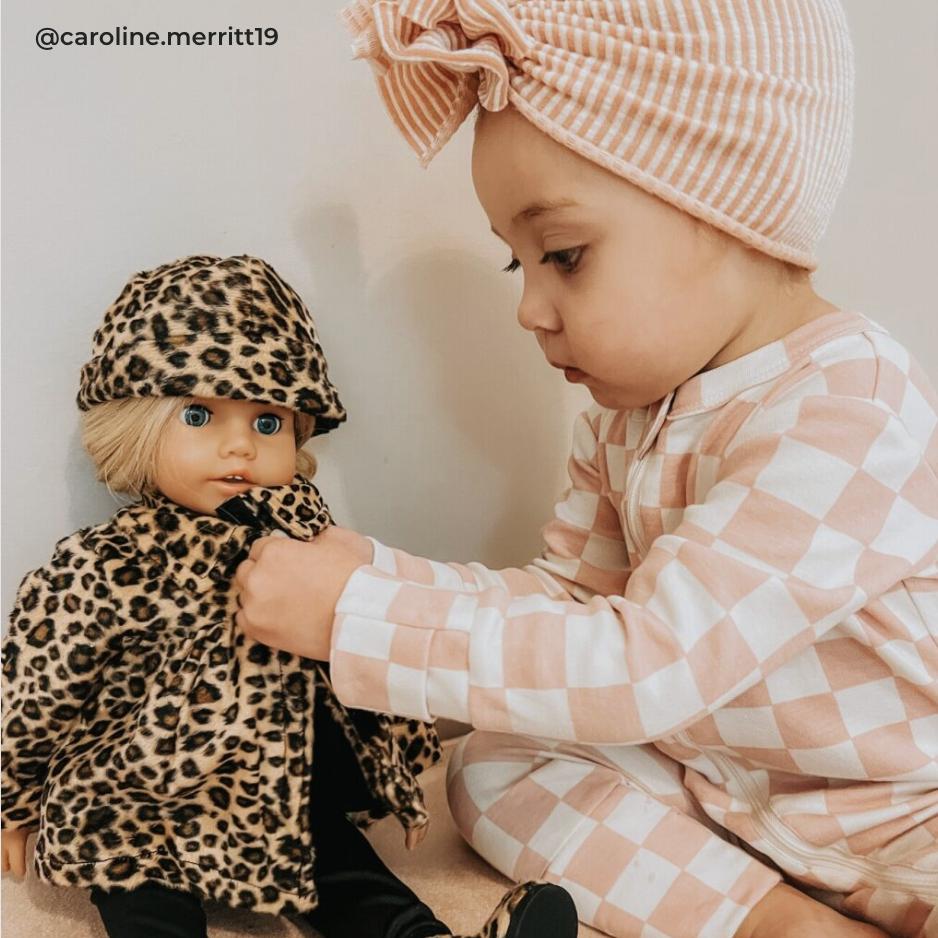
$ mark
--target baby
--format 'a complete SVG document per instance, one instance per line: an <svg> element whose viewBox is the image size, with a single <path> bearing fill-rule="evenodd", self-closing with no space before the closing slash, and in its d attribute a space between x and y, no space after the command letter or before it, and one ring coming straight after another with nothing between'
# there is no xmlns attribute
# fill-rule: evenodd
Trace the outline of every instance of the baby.
<svg viewBox="0 0 938 938"><path fill-rule="evenodd" d="M238 572L244 629L269 644L331 662L335 692L346 705L419 718L451 717L475 726L449 762L449 798L456 822L473 847L508 877L552 879L572 892L581 920L615 937L938 936L938 397L920 365L883 327L818 295L811 281L816 246L844 177L851 139L852 59L844 14L836 0L358 0L345 11L358 55L370 61L390 115L425 164L476 108L472 172L477 197L524 280L517 319L536 339L547 363L594 399L573 427L568 486L545 530L542 556L505 571L420 558L334 527L309 544L261 539Z"/></svg>

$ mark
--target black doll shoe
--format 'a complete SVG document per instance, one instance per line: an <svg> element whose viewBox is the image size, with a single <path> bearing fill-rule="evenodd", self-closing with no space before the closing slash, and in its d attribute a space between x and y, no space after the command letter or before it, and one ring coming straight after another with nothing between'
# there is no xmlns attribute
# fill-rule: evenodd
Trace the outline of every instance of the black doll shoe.
<svg viewBox="0 0 938 938"><path fill-rule="evenodd" d="M382 938L576 938L578 931L577 914L572 898L562 887L547 883L527 882L514 887L506 893L479 931L455 935L398 880L378 874L358 873L352 876L331 876L322 884L329 893L351 886L351 890L344 898L345 915L321 916L321 909L307 914L306 918L324 938L348 938L352 935L377 935L375 929L364 924L372 911L383 921Z"/></svg>
<svg viewBox="0 0 938 938"><path fill-rule="evenodd" d="M576 908L568 892L559 886L547 883L527 882L514 887L505 894L482 928L478 932L454 934L436 920L429 908L422 904L412 906L400 914L391 924L385 938L577 938L578 928Z"/></svg>
<svg viewBox="0 0 938 938"><path fill-rule="evenodd" d="M568 892L561 887L551 883L526 882L514 887L505 894L481 930L470 935L460 935L453 938L576 938L578 931L577 912L573 901Z"/></svg>

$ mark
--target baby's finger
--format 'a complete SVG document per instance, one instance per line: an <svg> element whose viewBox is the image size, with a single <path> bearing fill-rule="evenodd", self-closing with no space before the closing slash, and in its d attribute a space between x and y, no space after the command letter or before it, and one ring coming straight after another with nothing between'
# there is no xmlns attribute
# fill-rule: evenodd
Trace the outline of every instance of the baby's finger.
<svg viewBox="0 0 938 938"><path fill-rule="evenodd" d="M239 591L243 590L248 576L256 565L256 561L249 558L241 563L236 570L233 582L235 588Z"/></svg>
<svg viewBox="0 0 938 938"><path fill-rule="evenodd" d="M246 614L243 609L238 609L234 617L235 626L241 633L255 641L266 643L268 637L264 632L264 630L251 620Z"/></svg>
<svg viewBox="0 0 938 938"><path fill-rule="evenodd" d="M249 552L249 559L253 561L258 561L273 539L272 535L268 535L258 539L253 543Z"/></svg>
<svg viewBox="0 0 938 938"><path fill-rule="evenodd" d="M10 871L10 865L8 859L8 852L5 847L2 851L2 864L0 864L0 873L6 873Z"/></svg>

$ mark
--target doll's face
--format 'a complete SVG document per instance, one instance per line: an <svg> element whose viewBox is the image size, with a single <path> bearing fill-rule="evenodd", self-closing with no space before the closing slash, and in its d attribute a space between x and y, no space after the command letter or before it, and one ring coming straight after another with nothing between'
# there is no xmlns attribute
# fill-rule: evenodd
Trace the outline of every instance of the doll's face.
<svg viewBox="0 0 938 938"><path fill-rule="evenodd" d="M209 398L194 398L192 403L181 402L176 416L163 432L157 457L154 480L157 490L178 504L203 514L214 514L216 508L226 500L255 486L270 486L290 483L296 470L296 450L293 412L286 408L246 401Z"/></svg>

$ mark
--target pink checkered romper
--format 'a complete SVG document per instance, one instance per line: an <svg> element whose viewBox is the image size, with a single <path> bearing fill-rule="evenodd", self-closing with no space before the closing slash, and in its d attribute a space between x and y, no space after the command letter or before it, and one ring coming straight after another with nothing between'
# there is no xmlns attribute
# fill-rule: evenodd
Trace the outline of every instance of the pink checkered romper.
<svg viewBox="0 0 938 938"><path fill-rule="evenodd" d="M860 315L836 311L803 326L785 338L692 378L656 405L622 413L594 406L578 419L569 466L570 486L546 528L544 556L523 569L490 570L478 564L437 563L376 544L374 562L353 574L338 604L332 654L332 679L344 704L420 718L451 717L476 726L450 761L449 796L455 820L472 847L510 878L553 880L573 893L582 920L614 936L728 938L783 874L814 896L899 936L938 936L938 400L921 369L885 330Z"/></svg>

